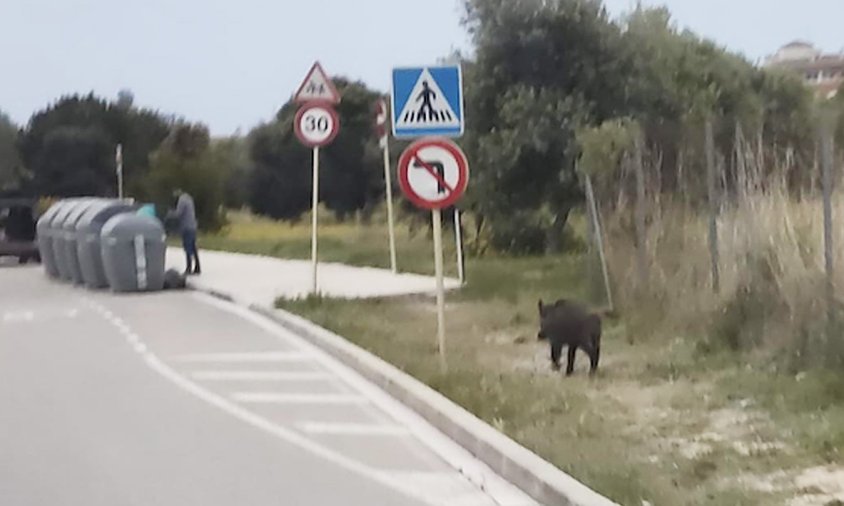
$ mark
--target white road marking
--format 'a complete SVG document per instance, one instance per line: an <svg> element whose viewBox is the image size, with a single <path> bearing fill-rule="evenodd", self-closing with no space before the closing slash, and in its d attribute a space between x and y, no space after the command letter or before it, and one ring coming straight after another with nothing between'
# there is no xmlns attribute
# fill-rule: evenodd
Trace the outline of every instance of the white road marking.
<svg viewBox="0 0 844 506"><path fill-rule="evenodd" d="M344 405L365 404L368 402L364 397L356 395L338 394L313 394L291 393L253 392L238 392L231 394L231 398L238 402L250 404L313 404L336 405Z"/></svg>
<svg viewBox="0 0 844 506"><path fill-rule="evenodd" d="M243 353L217 353L195 354L175 357L174 360L180 362L233 362L256 363L298 362L307 360L311 357L301 352L245 352Z"/></svg>
<svg viewBox="0 0 844 506"><path fill-rule="evenodd" d="M113 319L112 322L124 335L127 335L131 333L131 331L129 327L122 321L118 319Z"/></svg>
<svg viewBox="0 0 844 506"><path fill-rule="evenodd" d="M334 451L307 438L292 430L273 423L266 419L211 391L205 389L183 376L146 348L138 353L148 366L163 377L194 396L256 428L287 442L341 467L430 506L442 506L443 502L430 499L429 494L423 494L396 481L386 474ZM91 305L105 317L105 308L91 300Z"/></svg>
<svg viewBox="0 0 844 506"><path fill-rule="evenodd" d="M328 435L349 435L372 436L399 436L410 435L410 431L406 428L398 425L368 424L338 423L307 422L300 425L300 427L304 432L311 434Z"/></svg>
<svg viewBox="0 0 844 506"><path fill-rule="evenodd" d="M35 317L34 312L30 311L22 311L18 312L7 312L3 314L3 323L30 322L34 321Z"/></svg>
<svg viewBox="0 0 844 506"><path fill-rule="evenodd" d="M333 377L327 373L319 372L286 372L264 371L236 371L214 370L204 370L190 373L190 377L196 380L205 381L230 381L234 382L243 381L297 382L322 381L332 381Z"/></svg>

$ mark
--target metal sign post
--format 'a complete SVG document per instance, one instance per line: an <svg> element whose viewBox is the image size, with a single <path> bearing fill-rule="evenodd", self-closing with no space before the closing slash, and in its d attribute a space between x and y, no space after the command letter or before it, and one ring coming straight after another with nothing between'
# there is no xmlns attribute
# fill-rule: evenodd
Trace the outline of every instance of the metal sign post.
<svg viewBox="0 0 844 506"><path fill-rule="evenodd" d="M466 157L459 147L449 140L437 138L419 140L412 144L400 157L398 169L401 189L408 199L418 207L432 211L437 308L437 342L442 370L445 371L447 363L446 354L445 305L441 209L453 206L462 196L468 184L469 172Z"/></svg>
<svg viewBox="0 0 844 506"><path fill-rule="evenodd" d="M118 183L118 198L122 200L124 196L123 183L123 163L122 148L122 144L118 144L116 148L115 158L116 164L116 168Z"/></svg>
<svg viewBox="0 0 844 506"><path fill-rule="evenodd" d="M438 208L432 210L433 230L434 254L436 285L437 323L437 339L441 370L446 370L447 366L446 356L445 319L444 278L442 236L442 225L441 210Z"/></svg>
<svg viewBox="0 0 844 506"><path fill-rule="evenodd" d="M312 269L313 275L312 294L316 295L318 291L318 235L317 231L318 223L319 183L319 148L328 144L335 138L339 131L339 118L336 112L326 103L311 103L298 111L294 125L296 135L303 144L313 148L313 185L312 208Z"/></svg>
<svg viewBox="0 0 844 506"><path fill-rule="evenodd" d="M454 211L455 244L456 248L458 276L462 286L466 283L465 272L465 260L463 248L463 244L462 223L460 210L455 206Z"/></svg>
<svg viewBox="0 0 844 506"><path fill-rule="evenodd" d="M384 169L385 177L385 195L387 211L391 269L394 274L397 273L397 260L395 240L392 188L391 175L389 141L385 125L387 120L387 107L386 103L383 99L378 102L376 114L376 131L383 154Z"/></svg>
<svg viewBox="0 0 844 506"><path fill-rule="evenodd" d="M394 274L398 272L394 220L393 203L390 160L389 145L385 141L383 151L386 191L386 202L388 218L389 241L391 269Z"/></svg>
<svg viewBox="0 0 844 506"><path fill-rule="evenodd" d="M312 292L315 296L318 292L318 236L317 232L318 220L319 179L319 146L313 148L313 185L312 208L312 287Z"/></svg>
<svg viewBox="0 0 844 506"><path fill-rule="evenodd" d="M319 63L315 63L296 93L295 101L304 104L297 114L294 121L294 132L303 145L313 148L313 157L312 234L311 238L312 266L312 294L316 296L319 292L318 277L318 215L319 193L319 160L320 148L331 143L339 133L340 119L333 106L340 103L341 98L333 84Z"/></svg>

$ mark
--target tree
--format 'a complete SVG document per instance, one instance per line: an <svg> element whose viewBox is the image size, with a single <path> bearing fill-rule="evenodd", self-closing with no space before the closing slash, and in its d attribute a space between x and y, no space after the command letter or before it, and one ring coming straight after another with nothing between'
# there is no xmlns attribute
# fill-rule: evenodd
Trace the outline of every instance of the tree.
<svg viewBox="0 0 844 506"><path fill-rule="evenodd" d="M310 200L310 151L299 146L291 127L295 110L294 104L287 104L281 110L276 121L255 128L250 134L250 157L254 166L250 184L249 204L254 212L279 219L296 220L308 208Z"/></svg>
<svg viewBox="0 0 844 506"><path fill-rule="evenodd" d="M383 195L384 185L379 153L372 130L374 102L380 96L361 83L354 83L344 79L335 79L335 83L344 100L336 107L341 120L340 133L332 144L320 150L320 200L341 219L365 208ZM289 102L278 113L275 121L258 127L250 133L250 157L254 166L249 203L255 212L282 219L295 220L310 207L312 186L311 167L311 150L301 145L293 133L293 122L298 107Z"/></svg>
<svg viewBox="0 0 844 506"><path fill-rule="evenodd" d="M226 137L228 138L215 139L211 140L212 147L229 164L225 184L225 194L224 203L227 208L242 208L248 204L249 192L249 184L252 174L252 164L249 158L249 149L247 140L239 136Z"/></svg>
<svg viewBox="0 0 844 506"><path fill-rule="evenodd" d="M0 111L0 190L7 190L19 186L22 169L22 163L16 146L18 134L18 129L7 115Z"/></svg>
<svg viewBox="0 0 844 506"><path fill-rule="evenodd" d="M780 146L782 151L790 150L806 158L813 149L810 93L797 78L767 69L759 69L747 60L687 31L681 32L672 23L670 12L664 8L651 9L638 6L623 20L624 49L633 69L628 80L628 115L635 117L643 127L647 141L662 161L660 186L664 192L676 190L677 165L681 156L693 168L703 166L703 155L699 147L703 144L702 125L706 119L712 120L716 128L716 146L721 153L734 153L737 124L749 136L762 135L769 146ZM734 179L728 172L728 182Z"/></svg>
<svg viewBox="0 0 844 506"><path fill-rule="evenodd" d="M112 146L109 137L103 129L95 127L81 127L59 126L46 133L39 147L39 156L31 161L35 170L35 184L42 194L61 196L113 196L116 192Z"/></svg>
<svg viewBox="0 0 844 506"><path fill-rule="evenodd" d="M150 153L156 149L168 133L168 121L157 113L145 110L127 109L98 98L92 94L85 96L68 96L34 115L20 137L19 148L24 165L32 172L34 191L44 195L66 196L83 195L116 195L116 187L114 153L117 144L122 144L127 188L132 195L138 192L147 173Z"/></svg>
<svg viewBox="0 0 844 506"><path fill-rule="evenodd" d="M229 153L218 145L212 145L207 127L198 124L178 123L172 129L170 134L151 158L151 166L146 189L161 214L174 206L173 191L180 188L190 194L194 199L199 227L203 230L217 230L225 223L224 200L225 184L231 164Z"/></svg>
<svg viewBox="0 0 844 506"><path fill-rule="evenodd" d="M600 122L618 115L624 110L627 69L622 55L620 30L609 20L599 1L468 0L466 22L476 46L475 60L466 64L468 132L464 143L473 163L473 183L469 200L475 211L490 222L493 246L513 252L530 253L559 249L569 213L582 197L575 169L577 150L575 135L582 125Z"/></svg>

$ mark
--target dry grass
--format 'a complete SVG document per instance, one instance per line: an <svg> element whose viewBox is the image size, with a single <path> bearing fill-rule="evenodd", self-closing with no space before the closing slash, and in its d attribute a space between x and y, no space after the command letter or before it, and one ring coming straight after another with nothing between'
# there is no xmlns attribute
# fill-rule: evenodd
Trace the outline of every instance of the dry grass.
<svg viewBox="0 0 844 506"><path fill-rule="evenodd" d="M718 220L721 290L716 294L712 289L707 216L675 204L655 205L647 234L648 277L646 286L640 286L633 256L636 251L625 213L617 213L607 222L610 247L608 259L625 313L644 324L648 332L694 332L708 335L707 347L718 340L732 349L762 349L778 354L783 352L799 354L801 359L789 365L800 367L824 365L814 361L840 354L844 349L827 340L829 332L817 323L826 319L822 202L818 199L797 200L789 197L781 186L771 190L743 196L738 203L723 210ZM844 201L835 202L834 216L844 218ZM836 264L844 260L844 247L835 249ZM821 348L822 352L808 358L801 355Z"/></svg>

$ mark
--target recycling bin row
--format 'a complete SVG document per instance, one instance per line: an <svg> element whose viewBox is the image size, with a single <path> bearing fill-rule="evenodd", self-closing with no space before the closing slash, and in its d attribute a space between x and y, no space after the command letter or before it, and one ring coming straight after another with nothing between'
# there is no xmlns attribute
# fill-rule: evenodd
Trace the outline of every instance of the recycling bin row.
<svg viewBox="0 0 844 506"><path fill-rule="evenodd" d="M139 206L129 201L97 198L73 198L57 202L44 213L37 223L38 246L46 273L50 277L95 289L109 288L117 292L156 291L164 288L166 240L165 231L160 221L144 213L138 213Z"/></svg>

